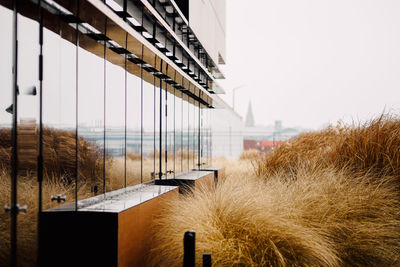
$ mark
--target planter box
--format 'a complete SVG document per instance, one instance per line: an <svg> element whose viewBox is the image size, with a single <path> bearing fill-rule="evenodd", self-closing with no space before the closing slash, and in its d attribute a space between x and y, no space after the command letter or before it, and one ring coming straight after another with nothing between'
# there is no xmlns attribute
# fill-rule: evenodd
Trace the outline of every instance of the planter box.
<svg viewBox="0 0 400 267"><path fill-rule="evenodd" d="M39 262L40 266L145 266L148 252L151 247L152 234L157 230L153 222L154 217L162 212L161 205L164 201L178 196L178 188L171 186L145 185L139 185L119 190L77 202L79 206L78 212L73 210L74 204L68 204L42 212L41 218Z"/></svg>

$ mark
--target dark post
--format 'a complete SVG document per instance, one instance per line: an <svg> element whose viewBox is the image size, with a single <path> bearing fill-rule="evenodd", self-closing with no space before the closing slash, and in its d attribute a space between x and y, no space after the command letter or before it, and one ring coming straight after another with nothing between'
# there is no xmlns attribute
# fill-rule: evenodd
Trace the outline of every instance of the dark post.
<svg viewBox="0 0 400 267"><path fill-rule="evenodd" d="M195 265L195 232L190 231L186 231L184 235L184 252L183 267L194 267Z"/></svg>
<svg viewBox="0 0 400 267"><path fill-rule="evenodd" d="M211 254L203 254L203 267L211 267L212 265L212 259Z"/></svg>

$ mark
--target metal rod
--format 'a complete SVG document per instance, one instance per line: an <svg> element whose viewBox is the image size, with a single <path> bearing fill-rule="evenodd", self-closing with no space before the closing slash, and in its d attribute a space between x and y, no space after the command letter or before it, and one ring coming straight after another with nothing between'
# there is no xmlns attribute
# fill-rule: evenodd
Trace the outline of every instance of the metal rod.
<svg viewBox="0 0 400 267"><path fill-rule="evenodd" d="M156 80L154 74L153 76L153 116L153 155L153 171L155 175L156 173L156 133L156 110L157 112L156 105ZM156 66L156 56L155 54L154 61L154 66Z"/></svg>
<svg viewBox="0 0 400 267"><path fill-rule="evenodd" d="M124 146L124 153L125 151L124 160L124 188L128 187L127 186L127 174L126 170L127 164L127 56L125 53L125 67L125 74L124 72L125 86L124 90L125 96L125 111L124 109L125 115L124 114L125 118L124 124L125 123L124 135L125 139ZM128 34L128 33L126 33L125 47L127 50ZM124 2L124 10L126 13L126 0Z"/></svg>
<svg viewBox="0 0 400 267"><path fill-rule="evenodd" d="M159 100L160 98L159 105L159 179L162 179L162 111L163 107L162 102L162 81L160 78L159 95ZM163 61L161 59L160 66L160 70L162 70Z"/></svg>
<svg viewBox="0 0 400 267"><path fill-rule="evenodd" d="M18 103L17 99L18 93L17 94L18 88L18 25L17 21L18 13L18 0L13 0L13 49L12 53L13 59L13 101L12 134L12 145L11 166L12 164L11 173L11 211L10 209L11 217L10 237L11 245L11 266L17 266L17 200L17 182L18 160L18 156L17 149L18 151L17 132L18 132L17 125L17 107Z"/></svg>
<svg viewBox="0 0 400 267"><path fill-rule="evenodd" d="M141 149L141 183L143 183L143 70L142 65L140 65L141 81L141 101L140 105L141 109L141 146L140 145ZM143 58L143 44L142 47L142 51L141 58Z"/></svg>
<svg viewBox="0 0 400 267"><path fill-rule="evenodd" d="M201 144L201 139L200 141L201 135L201 105L199 100L198 105L198 152L198 163L197 165L200 170L201 166L201 150L200 152ZM199 99L201 96L201 92L199 89Z"/></svg>
<svg viewBox="0 0 400 267"><path fill-rule="evenodd" d="M173 169L174 172L173 175L175 179L176 167L176 88L174 87L174 106L174 112L173 116L174 126L173 137L174 141L173 142L174 152ZM176 78L176 71L174 71L174 81Z"/></svg>
<svg viewBox="0 0 400 267"><path fill-rule="evenodd" d="M40 264L41 245L40 244L40 232L41 224L40 215L42 211L42 192L43 170L43 105L43 45L43 11L41 7L41 0L39 0L38 4L39 12L39 44L40 48L39 61L39 118L39 142L37 164L37 170L38 188L39 186L38 193L38 211L37 234L37 238L38 254L37 252L38 260L38 264Z"/></svg>
<svg viewBox="0 0 400 267"><path fill-rule="evenodd" d="M106 46L106 42L104 42L103 45L103 97L103 121L104 119L103 128L103 193L105 196L106 192L106 92L107 94L106 85L107 80L106 77L106 68L107 64L106 63L107 50ZM105 21L104 30L104 34L107 35L107 28L108 18L106 17Z"/></svg>
<svg viewBox="0 0 400 267"><path fill-rule="evenodd" d="M167 155L168 151L168 95L167 86L165 83L165 174L169 173L168 172L168 159ZM168 65L166 65L166 73L168 73Z"/></svg>
<svg viewBox="0 0 400 267"><path fill-rule="evenodd" d="M77 21L76 26L75 32L76 42L76 93L75 97L76 101L76 108L75 106L76 112L75 117L76 121L75 138L76 136L75 153L75 211L79 210L78 209L78 194L79 172L79 138L78 133L79 135L78 128L78 102L79 96L78 98L79 76L79 60L78 62L79 56L79 31L78 29L79 25ZM80 1L81 0L78 0L77 3L77 16L79 19Z"/></svg>

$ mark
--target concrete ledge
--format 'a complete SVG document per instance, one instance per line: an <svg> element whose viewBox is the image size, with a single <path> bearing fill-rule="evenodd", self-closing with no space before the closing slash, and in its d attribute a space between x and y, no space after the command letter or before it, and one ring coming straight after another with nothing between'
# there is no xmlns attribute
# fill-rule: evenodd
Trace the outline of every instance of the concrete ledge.
<svg viewBox="0 0 400 267"><path fill-rule="evenodd" d="M70 210L70 205L63 205L57 208L45 211L40 214L41 225L40 234L40 249L39 260L40 266L145 266L148 252L151 247L152 234L157 230L153 219L162 212L162 202L178 196L178 188L173 186L141 185L111 192L107 195L98 196L78 202L79 211Z"/></svg>
<svg viewBox="0 0 400 267"><path fill-rule="evenodd" d="M214 176L214 171L189 171L187 172L180 173L175 176L175 178L157 179L153 182L157 185L170 186L179 186L179 193L185 193L190 192L202 186L209 187L215 187Z"/></svg>

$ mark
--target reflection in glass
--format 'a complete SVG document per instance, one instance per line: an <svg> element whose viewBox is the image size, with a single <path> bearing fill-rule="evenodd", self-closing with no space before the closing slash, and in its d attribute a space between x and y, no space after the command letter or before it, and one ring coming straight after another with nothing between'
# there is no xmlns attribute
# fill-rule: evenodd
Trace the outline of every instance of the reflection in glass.
<svg viewBox="0 0 400 267"><path fill-rule="evenodd" d="M188 153L188 168L189 170L193 168L194 162L194 156L193 158L194 150L194 138L193 134L194 130L194 111L193 100L189 98L188 107Z"/></svg>
<svg viewBox="0 0 400 267"><path fill-rule="evenodd" d="M154 94L155 90L154 85L142 80L142 86L143 104L142 108L143 116L142 125L143 145L142 149L143 163L142 167L143 169L142 176L143 182L147 182L154 178L155 166L155 158L154 154L155 148L154 138L155 138L154 132L155 126L155 122L154 118L155 112L155 106L154 104L155 98Z"/></svg>
<svg viewBox="0 0 400 267"><path fill-rule="evenodd" d="M19 263L28 262L32 260L35 265L35 259L29 258L36 254L36 246L32 246L32 244L26 240L36 240L37 214L38 207L37 194L32 198L32 187L36 193L38 189L37 174L38 136L39 108L39 96L36 91L39 86L39 25L37 22L20 15L17 16L18 28L18 64L17 71L19 92L17 109L18 129L18 150L17 203L22 206L26 205L30 207L27 214L21 213L17 218L17 258ZM20 6L20 11L25 13L27 9L33 8L32 4L26 3Z"/></svg>
<svg viewBox="0 0 400 267"><path fill-rule="evenodd" d="M183 114L182 109L183 107L182 92L174 88L175 94L175 127L175 146L174 144L175 152L175 173L179 173L183 171L183 138L182 132L183 118Z"/></svg>
<svg viewBox="0 0 400 267"><path fill-rule="evenodd" d="M166 130L165 129L166 136L167 158L167 164L166 168L168 177L173 177L175 172L175 161L176 163L175 154L175 139L174 135L175 131L175 96L173 93L176 89L168 85L168 90L166 96L167 107L167 111Z"/></svg>
<svg viewBox="0 0 400 267"><path fill-rule="evenodd" d="M111 192L111 191L123 188L125 184L125 73L124 69L107 61L106 64L106 103L105 107L106 143L105 145L106 149L106 192ZM108 51L106 53L112 53L114 52Z"/></svg>
<svg viewBox="0 0 400 267"><path fill-rule="evenodd" d="M128 186L137 184L141 182L141 162L142 158L141 139L141 78L129 73L128 72L127 79L127 128L126 161L126 177ZM131 66L139 68L137 69L140 74L140 68L135 66Z"/></svg>
<svg viewBox="0 0 400 267"><path fill-rule="evenodd" d="M194 106L193 104L194 110L194 127L193 136L194 144L193 151L194 151L193 155L193 159L194 165L193 163L193 168L198 168L200 165L200 163L198 159L199 151L199 146L198 148L199 142L199 103L196 101L194 101Z"/></svg>
<svg viewBox="0 0 400 267"><path fill-rule="evenodd" d="M105 192L104 181L104 59L101 58L81 48L78 48L78 68L79 72L78 79L78 144L78 157L79 161L78 168L79 177L78 181L79 185L79 191L78 198L83 199L90 195L96 195Z"/></svg>
<svg viewBox="0 0 400 267"><path fill-rule="evenodd" d="M183 120L182 127L182 156L182 171L187 171L189 168L189 104L187 95L183 94L182 107L182 116Z"/></svg>
<svg viewBox="0 0 400 267"><path fill-rule="evenodd" d="M163 164L161 155L164 150L162 146L163 138L161 130L163 127L162 123L165 123L165 113L163 112L164 108L163 105L165 101L165 97L163 97L164 90L160 89L161 85L160 83L160 79L156 78L153 80L155 81L154 92L155 93L154 98L155 119L154 142L155 147L154 149L155 171L155 178L162 178L163 169L162 168Z"/></svg>

